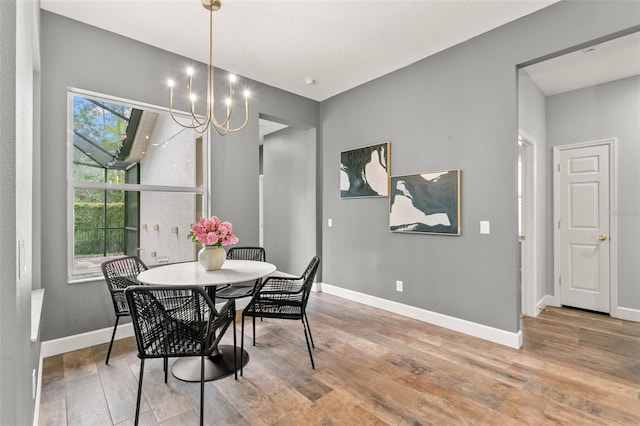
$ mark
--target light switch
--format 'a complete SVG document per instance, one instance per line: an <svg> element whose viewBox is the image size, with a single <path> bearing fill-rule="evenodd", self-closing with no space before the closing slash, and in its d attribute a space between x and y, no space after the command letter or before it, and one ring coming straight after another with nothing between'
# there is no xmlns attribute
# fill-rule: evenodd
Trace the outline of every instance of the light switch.
<svg viewBox="0 0 640 426"><path fill-rule="evenodd" d="M332 227L332 220L330 217L328 220L328 227Z"/></svg>
<svg viewBox="0 0 640 426"><path fill-rule="evenodd" d="M480 221L480 233L483 234L490 234L490 221Z"/></svg>

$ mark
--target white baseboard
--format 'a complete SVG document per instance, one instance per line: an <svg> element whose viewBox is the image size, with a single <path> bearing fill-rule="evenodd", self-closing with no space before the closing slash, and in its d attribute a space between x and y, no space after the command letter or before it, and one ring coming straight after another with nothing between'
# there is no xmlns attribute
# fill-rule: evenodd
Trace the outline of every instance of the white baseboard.
<svg viewBox="0 0 640 426"><path fill-rule="evenodd" d="M631 308L618 307L614 310L612 310L611 315L612 317L629 321L640 322L640 310ZM546 295L538 302L537 306L538 312L542 310L545 306L550 306L559 307L560 305L554 296L550 295Z"/></svg>
<svg viewBox="0 0 640 426"><path fill-rule="evenodd" d="M554 296L550 295L546 295L537 303L536 308L538 313L543 310L546 306L559 306L556 301Z"/></svg>
<svg viewBox="0 0 640 426"><path fill-rule="evenodd" d="M109 342L113 331L113 327L93 331L42 342L41 347L41 357L44 358L76 350L81 349L100 344ZM133 328L131 323L118 324L115 340L126 338L134 335Z"/></svg>
<svg viewBox="0 0 640 426"><path fill-rule="evenodd" d="M617 307L617 318L630 321L639 322L640 322L640 310L636 309L629 308Z"/></svg>
<svg viewBox="0 0 640 426"><path fill-rule="evenodd" d="M112 327L93 331L42 342L41 347L41 358L44 358L92 346L109 342L113 331ZM134 336L133 325L129 322L119 324L116 333L115 340L126 338ZM244 308L250 300L250 298L244 298L236 300L236 309L239 310ZM224 303L215 304L217 308L221 308Z"/></svg>
<svg viewBox="0 0 640 426"><path fill-rule="evenodd" d="M433 312L372 296L324 283L315 283L312 290L316 292L323 292L395 313L466 334L517 349L522 346L522 334L520 330L516 333L506 331L461 319ZM100 344L110 342L113 327L102 329L42 342L41 347L41 357L44 358ZM118 326L115 339L117 340L133 336L134 334L131 323L125 323ZM236 300L236 309L243 309L249 301L249 298Z"/></svg>
<svg viewBox="0 0 640 426"><path fill-rule="evenodd" d="M323 292L401 315L439 326L516 349L519 349L522 345L522 331L510 332L438 313L383 299L324 283L318 283L318 289Z"/></svg>

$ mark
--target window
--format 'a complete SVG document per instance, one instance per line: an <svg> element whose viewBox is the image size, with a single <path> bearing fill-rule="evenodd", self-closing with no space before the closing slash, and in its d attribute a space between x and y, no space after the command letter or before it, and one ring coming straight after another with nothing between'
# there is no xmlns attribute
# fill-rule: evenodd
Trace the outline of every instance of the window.
<svg viewBox="0 0 640 426"><path fill-rule="evenodd" d="M191 225L200 217L206 215L207 147L206 137L177 125L166 111L77 90L71 90L69 94L68 193L69 255L69 276L71 282L80 282L102 276L100 265L105 260L126 255L138 255L148 265L194 260L198 249L187 237Z"/></svg>

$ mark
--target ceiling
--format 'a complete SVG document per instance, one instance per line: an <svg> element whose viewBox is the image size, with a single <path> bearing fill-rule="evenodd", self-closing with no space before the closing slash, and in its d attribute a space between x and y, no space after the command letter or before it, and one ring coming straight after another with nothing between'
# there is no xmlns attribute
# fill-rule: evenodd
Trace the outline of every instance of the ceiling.
<svg viewBox="0 0 640 426"><path fill-rule="evenodd" d="M410 64L552 4L559 0L250 0L222 0L222 8L214 14L214 66L314 100L321 101ZM163 49L205 63L208 59L208 37L209 15L198 0L41 0L41 8ZM316 85L304 84L307 79L315 79Z"/></svg>
<svg viewBox="0 0 640 426"><path fill-rule="evenodd" d="M629 35L591 46L526 67L525 69L544 94L548 96L637 75L640 75L640 33L634 33Z"/></svg>
<svg viewBox="0 0 640 426"><path fill-rule="evenodd" d="M553 4L558 0L227 0L222 0L222 8L214 14L214 66L311 99L321 101L427 57L499 26ZM205 63L208 59L208 13L197 0L41 0L41 8L166 50ZM632 35L580 50L527 67L527 71L546 96L640 74L640 33ZM311 78L316 84L305 84ZM268 133L275 129L263 129Z"/></svg>

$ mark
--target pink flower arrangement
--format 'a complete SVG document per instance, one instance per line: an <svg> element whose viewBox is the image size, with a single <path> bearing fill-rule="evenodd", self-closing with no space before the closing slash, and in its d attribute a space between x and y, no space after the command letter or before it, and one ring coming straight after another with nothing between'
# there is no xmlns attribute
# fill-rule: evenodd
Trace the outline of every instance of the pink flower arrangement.
<svg viewBox="0 0 640 426"><path fill-rule="evenodd" d="M221 222L219 218L213 215L210 219L202 218L195 224L192 226L188 236L194 242L200 243L205 246L218 247L235 244L240 240L232 234L232 224L229 222Z"/></svg>

